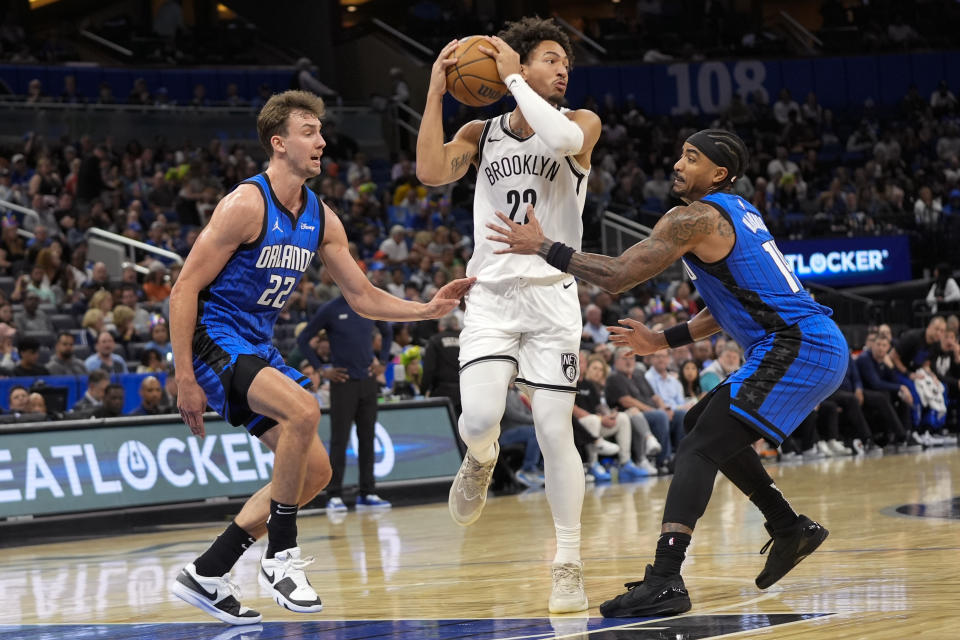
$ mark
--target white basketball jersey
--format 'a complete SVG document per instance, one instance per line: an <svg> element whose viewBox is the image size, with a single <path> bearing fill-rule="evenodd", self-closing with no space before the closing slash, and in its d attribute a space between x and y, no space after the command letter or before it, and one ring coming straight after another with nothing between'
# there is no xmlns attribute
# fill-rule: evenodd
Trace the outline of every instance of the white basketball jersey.
<svg viewBox="0 0 960 640"><path fill-rule="evenodd" d="M527 205L532 204L545 236L580 250L583 227L582 216L587 188L588 169L584 169L570 156L554 153L536 133L526 138L517 137L508 127L509 113L485 122L479 145L479 161L473 211L475 248L466 270L468 276L476 276L480 282L493 282L517 277L534 278L558 276L561 272L536 255L493 254L508 245L486 239L494 233L485 226L490 222L503 225L493 212L500 211L519 222L525 221Z"/></svg>

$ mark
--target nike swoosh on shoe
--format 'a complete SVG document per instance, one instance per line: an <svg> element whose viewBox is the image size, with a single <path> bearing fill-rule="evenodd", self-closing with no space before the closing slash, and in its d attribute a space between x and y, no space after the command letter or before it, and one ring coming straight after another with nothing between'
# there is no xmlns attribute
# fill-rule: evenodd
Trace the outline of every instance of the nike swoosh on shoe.
<svg viewBox="0 0 960 640"><path fill-rule="evenodd" d="M211 593L201 586L190 574L182 569L181 574L189 581L191 588L201 593L211 601L215 601L217 597L217 591L216 589Z"/></svg>

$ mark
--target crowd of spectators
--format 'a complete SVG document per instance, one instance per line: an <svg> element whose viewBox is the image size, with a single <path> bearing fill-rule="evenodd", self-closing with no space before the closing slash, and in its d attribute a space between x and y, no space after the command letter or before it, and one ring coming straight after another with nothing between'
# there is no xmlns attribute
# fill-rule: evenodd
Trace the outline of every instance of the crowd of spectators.
<svg viewBox="0 0 960 640"><path fill-rule="evenodd" d="M653 62L743 56L785 56L811 52L789 37L789 31L778 28L777 21L763 11L762 3L736 3L725 0L638 0L613 3L605 7L585 12L581 6L555 7L556 12L603 49L602 53L586 45L582 50L605 60L627 60ZM789 11L819 36L819 50L823 53L905 50L916 48L946 48L954 45L953 34L960 18L956 3L949 0L936 0L919 3L905 3L888 0L857 2L826 0L820 3L819 16L816 11ZM441 50L450 33L494 33L502 21L519 17L508 3L483 3L473 4L421 0L415 3L383 3L370 8L369 18L375 15L434 50Z"/></svg>

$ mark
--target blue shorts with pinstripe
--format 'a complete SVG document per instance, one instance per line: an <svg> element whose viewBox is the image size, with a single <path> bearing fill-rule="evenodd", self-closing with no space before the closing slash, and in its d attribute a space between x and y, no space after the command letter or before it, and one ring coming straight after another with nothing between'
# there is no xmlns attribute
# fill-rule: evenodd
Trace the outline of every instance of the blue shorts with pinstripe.
<svg viewBox="0 0 960 640"><path fill-rule="evenodd" d="M731 398L730 413L778 446L816 407L820 402L832 394L843 380L849 359L846 340L835 323L826 315L813 315L792 326L769 335L749 348L744 365L722 383L730 385Z"/></svg>
<svg viewBox="0 0 960 640"><path fill-rule="evenodd" d="M224 333L198 325L195 331L193 346L195 375L198 383L206 394L208 405L234 426L244 425L251 435L258 437L277 424L274 419L255 413L250 409L247 398L250 385L259 371L267 367L275 368L301 386L309 388L312 384L309 378L286 364L278 350L270 343L263 345L255 345L235 335Z"/></svg>

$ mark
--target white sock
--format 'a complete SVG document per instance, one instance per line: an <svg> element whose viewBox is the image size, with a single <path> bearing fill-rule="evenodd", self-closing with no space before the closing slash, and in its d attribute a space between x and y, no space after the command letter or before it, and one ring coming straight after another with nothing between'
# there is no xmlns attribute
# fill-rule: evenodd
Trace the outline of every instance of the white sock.
<svg viewBox="0 0 960 640"><path fill-rule="evenodd" d="M494 445L490 445L485 448L473 449L468 449L469 454L478 462L482 464L486 463L494 459L496 454L496 449Z"/></svg>
<svg viewBox="0 0 960 640"><path fill-rule="evenodd" d="M534 419L545 467L545 493L552 512L557 534L557 550L555 562L575 562L580 560L580 519L585 485L582 463L573 441L572 432L570 428L574 394L542 389L536 389L532 400Z"/></svg>
<svg viewBox="0 0 960 640"><path fill-rule="evenodd" d="M581 531L581 524L574 527L564 527L556 524L557 549L553 563L559 563L576 562L580 561Z"/></svg>

